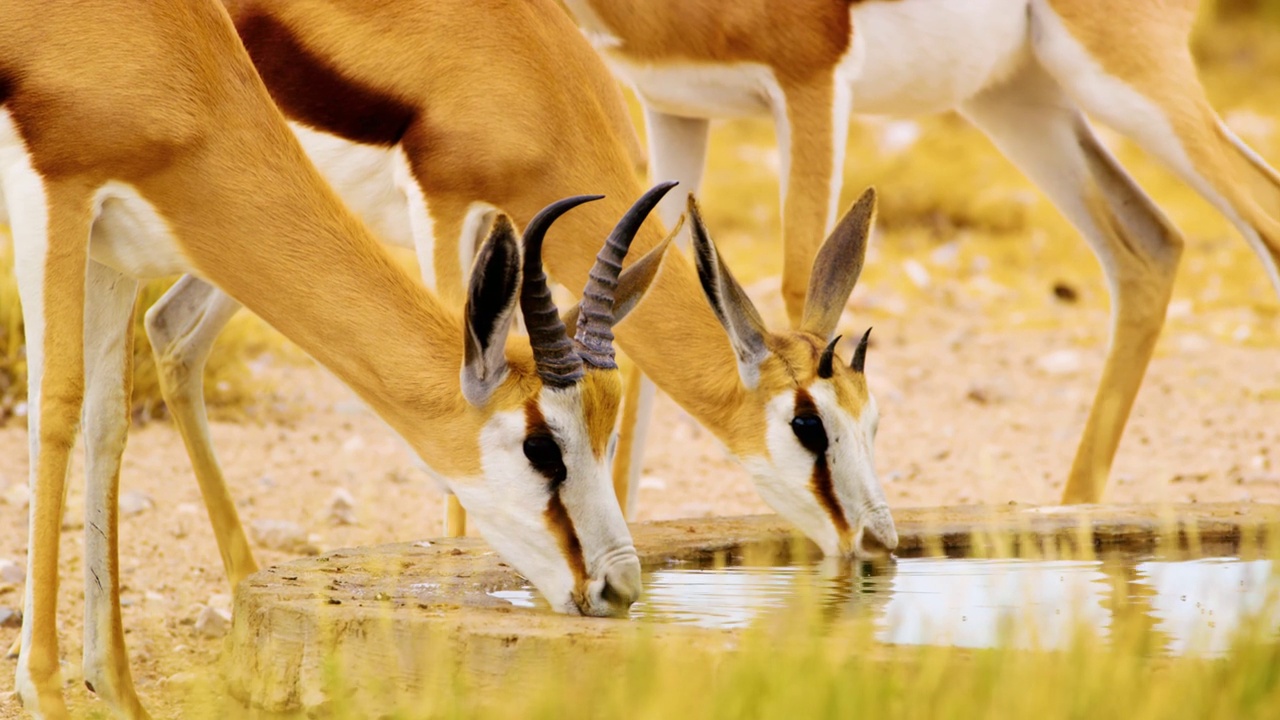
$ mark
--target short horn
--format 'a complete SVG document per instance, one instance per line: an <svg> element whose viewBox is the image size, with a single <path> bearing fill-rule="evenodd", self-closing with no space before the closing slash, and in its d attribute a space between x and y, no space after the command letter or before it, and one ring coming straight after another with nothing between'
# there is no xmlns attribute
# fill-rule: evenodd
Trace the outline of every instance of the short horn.
<svg viewBox="0 0 1280 720"><path fill-rule="evenodd" d="M866 355L871 329L869 327L862 337L856 349L851 363L851 367L856 373L864 373Z"/></svg>
<svg viewBox="0 0 1280 720"><path fill-rule="evenodd" d="M838 335L826 346L821 355L817 371L818 377L824 379L829 379L833 377L834 371L834 354L835 348L842 336Z"/></svg>
<svg viewBox="0 0 1280 720"><path fill-rule="evenodd" d="M520 303L535 361L536 371L545 386L557 388L569 387L582 379L583 369L582 362L567 335L565 327L553 302L541 259L541 250L546 233L555 220L574 207L604 197L597 195L582 195L559 200L542 209L529 223L524 232L523 284L521 290Z"/></svg>
<svg viewBox="0 0 1280 720"><path fill-rule="evenodd" d="M616 368L612 328L614 321L613 309L622 264L631 243L646 218L666 193L678 183L669 181L655 186L638 199L617 224L606 240L591 271L582 295L581 308L574 340L578 353L584 362L594 367L604 369Z"/></svg>

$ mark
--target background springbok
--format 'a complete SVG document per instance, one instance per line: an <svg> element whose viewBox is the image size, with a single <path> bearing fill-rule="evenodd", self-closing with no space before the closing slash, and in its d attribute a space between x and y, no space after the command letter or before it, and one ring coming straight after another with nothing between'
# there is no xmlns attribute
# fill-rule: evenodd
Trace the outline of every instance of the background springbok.
<svg viewBox="0 0 1280 720"><path fill-rule="evenodd" d="M447 299L465 280L462 258L497 207L522 225L549 200L588 190L607 196L564 217L549 231L542 255L552 276L570 288L583 287L600 239L642 188L636 176L638 145L615 80L566 14L548 0L511 0L482 4L466 1L367 3L350 0L254 0L230 4L232 18L264 81L313 160L340 195L390 242L416 248L427 280L434 279ZM619 344L641 369L745 462L773 507L834 553L827 511L809 487L816 460L809 453L770 457L764 437L770 432L793 437L789 419L769 414L770 394L740 385L730 338L735 330L709 310L697 274L684 258L670 254L641 305L617 331ZM191 454L232 582L255 569L210 444L198 372L217 334L237 309L235 301L201 282L184 280L148 314L148 327L159 356L162 385ZM841 496L881 497L879 483L867 464L832 465L831 482ZM851 290L837 274L827 274L812 284L824 312L839 312ZM615 482L638 473L642 433L631 446L626 433L618 443ZM650 251L664 240L662 223L650 218L638 230L635 247ZM829 405L829 424L857 425L859 406L846 403ZM820 353L787 355L800 379L816 375ZM878 552L893 536L892 521L873 512L878 540L865 551ZM856 242L871 220L866 204L842 242ZM851 538L860 534L863 509L847 507ZM856 542L846 551L865 552ZM628 395L640 386L629 380Z"/></svg>
<svg viewBox="0 0 1280 720"><path fill-rule="evenodd" d="M655 176L676 179L695 190L703 173L709 118L772 115L781 152L784 250L783 295L792 324L800 322L808 271L819 240L834 221L851 112L909 115L955 109L983 130L1084 235L1102 264L1112 298L1111 340L1103 374L1063 495L1064 502L1099 501L1124 428L1163 323L1182 246L1182 237L1092 133L1085 112L1121 132L1169 166L1232 221L1263 261L1273 285L1280 291L1280 176L1223 124L1205 98L1187 43L1198 0L1107 2L1099 0L801 0L796 2L743 4L724 0L564 0L615 72L633 86L644 104ZM681 210L671 201L659 210L668 221Z"/></svg>
<svg viewBox="0 0 1280 720"><path fill-rule="evenodd" d="M462 314L450 310L398 268L317 174L269 98L223 9L213 2L19 2L4 4L0 42L0 179L14 239L28 347L31 504L27 577L16 687L27 711L40 718L65 718L56 626L59 536L69 455L82 421L87 454L84 681L122 716L146 717L132 683L120 614L117 515L120 463L129 424L131 328L137 277L197 273L242 302L350 385L467 503L494 546L544 593L558 611L599 615L623 613L639 593L639 563L607 478L606 448L622 390L610 346L614 285L630 240L660 195L654 192L622 219L591 269L572 343L550 301L538 260L542 236L554 217L589 198L563 200L530 221L523 260L511 221L500 215L477 255ZM532 333L533 345L506 340L518 303Z"/></svg>

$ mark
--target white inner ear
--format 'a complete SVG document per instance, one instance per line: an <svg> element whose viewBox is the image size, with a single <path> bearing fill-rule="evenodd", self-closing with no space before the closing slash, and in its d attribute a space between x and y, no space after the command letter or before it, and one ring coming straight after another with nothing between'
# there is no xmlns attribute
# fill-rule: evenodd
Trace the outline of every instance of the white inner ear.
<svg viewBox="0 0 1280 720"><path fill-rule="evenodd" d="M738 370L743 385L749 390L753 391L758 387L760 375L760 366L768 352L756 353L751 357L744 357L742 353L737 351L740 346L735 337L734 341Z"/></svg>
<svg viewBox="0 0 1280 720"><path fill-rule="evenodd" d="M761 364L768 355L762 338L757 337L755 330L746 318L746 310L733 304L732 293L727 287L728 283L722 272L717 255L717 292L723 308L725 330L729 337L737 362L740 377L747 390L755 390L759 382L759 369Z"/></svg>
<svg viewBox="0 0 1280 720"><path fill-rule="evenodd" d="M508 305L504 307L496 318L488 345L482 347L478 362L464 363L459 375L462 392L467 401L478 408L485 405L492 393L506 379L508 368L505 353L506 340L509 333L519 296L517 292ZM468 321L467 335L472 335L470 318ZM476 338L477 342L484 342L483 338Z"/></svg>

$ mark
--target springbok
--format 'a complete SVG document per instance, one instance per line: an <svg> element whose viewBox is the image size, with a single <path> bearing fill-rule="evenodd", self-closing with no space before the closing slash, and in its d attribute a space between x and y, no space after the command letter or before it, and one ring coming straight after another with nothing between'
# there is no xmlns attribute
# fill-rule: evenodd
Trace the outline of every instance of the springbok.
<svg viewBox="0 0 1280 720"><path fill-rule="evenodd" d="M567 15L549 0L527 0L354 3L350 0L242 0L229 8L235 25L265 83L307 151L337 192L391 243L416 248L425 276L448 298L464 284L467 249L498 207L521 225L549 200L589 189L607 196L562 218L551 231L542 252L550 274L571 288L583 286L598 240L641 188L636 176L639 146L615 80ZM683 257L669 252L647 298L617 330L619 344L642 370L744 461L770 504L828 551L877 552L896 538L871 463L839 463L828 467L837 495L851 501L838 524L812 489L816 457L796 452L774 456L765 436L794 437L788 419L770 413L776 387L744 385L734 376L733 328L709 311L698 276ZM201 281L184 280L148 313L148 331L158 355L164 393L192 457L232 583L257 569L228 496L208 435L199 371L217 335L239 305ZM622 425L637 427L634 445L625 431L617 445L614 479L626 499L629 478L638 471L646 418L633 414L639 383L629 379ZM837 312L850 294L838 274L826 273L811 285L823 313ZM858 404L825 406L831 427L855 427L867 409ZM821 353L783 352L798 378L815 378ZM650 251L667 237L661 223L651 218L640 227L634 246ZM828 343L833 326L814 326L802 344ZM848 228L841 242L865 242L860 226ZM840 522L851 527L844 541L833 540ZM857 219L870 224L869 197ZM460 513L451 512L453 533L461 530ZM857 543L864 530L877 538Z"/></svg>
<svg viewBox="0 0 1280 720"><path fill-rule="evenodd" d="M1182 177L1235 225L1262 259L1273 285L1280 291L1280 176L1223 124L1205 97L1187 44L1198 0L801 0L773 3L742 3L729 0L565 0L566 5L616 73L633 87L643 102L655 176L677 180L696 191L704 169L709 118L771 115L782 156L783 294L792 323L800 322L809 268L819 240L836 216L850 113L913 115L955 109L974 123L1037 185L1084 236L1101 262L1112 298L1110 341L1102 378L1064 490L1063 502L1099 502L1124 428L1163 323L1183 243L1179 233L1095 137L1085 112L1123 133ZM681 211L671 199L658 210L668 222Z"/></svg>
<svg viewBox="0 0 1280 720"><path fill-rule="evenodd" d="M120 463L129 424L132 316L138 278L194 272L238 299L344 380L397 431L470 507L487 539L563 613L622 615L640 593L640 566L607 476L607 446L622 394L610 338L615 312L634 305L637 297L614 298L622 258L642 221L669 185L649 193L621 219L590 270L571 341L550 300L540 261L541 240L555 217L592 198L578 197L552 204L528 223L522 252L511 221L501 214L477 253L461 312L449 309L393 263L363 225L342 205L307 159L252 67L224 8L206 0L181 3L12 0L0 13L0 185L12 230L27 340L31 501L27 580L15 687L28 711L41 718L65 718L56 627L60 525L70 450L82 421L86 445L85 683L121 715L146 718L131 679L119 604L117 503ZM663 247L631 267L636 292L654 275ZM532 342L507 338L518 303Z"/></svg>

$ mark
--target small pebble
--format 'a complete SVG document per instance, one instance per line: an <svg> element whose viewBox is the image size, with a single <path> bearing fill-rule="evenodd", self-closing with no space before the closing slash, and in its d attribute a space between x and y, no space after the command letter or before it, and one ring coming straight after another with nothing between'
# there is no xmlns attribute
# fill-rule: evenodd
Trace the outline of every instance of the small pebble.
<svg viewBox="0 0 1280 720"><path fill-rule="evenodd" d="M134 490L121 493L118 500L119 508L119 512L122 517L128 517L141 514L153 508L155 504L151 496L139 491Z"/></svg>
<svg viewBox="0 0 1280 720"><path fill-rule="evenodd" d="M8 487L3 496L3 502L16 508L26 508L29 503L29 489L27 483L13 483Z"/></svg>
<svg viewBox="0 0 1280 720"><path fill-rule="evenodd" d="M20 628L22 624L22 614L20 610L10 608L0 607L0 627L11 628Z"/></svg>
<svg viewBox="0 0 1280 720"><path fill-rule="evenodd" d="M12 560L6 559L0 559L0 583L16 585L24 584L25 580L25 570L21 564Z"/></svg>
<svg viewBox="0 0 1280 720"><path fill-rule="evenodd" d="M1083 362L1080 353L1074 350L1065 349L1052 352L1042 356L1036 361L1036 366L1047 375L1056 376L1064 376L1076 374L1081 370Z"/></svg>
<svg viewBox="0 0 1280 720"><path fill-rule="evenodd" d="M340 487L334 490L328 502L325 513L328 523L335 525L357 525L357 520L355 508L355 500L349 491Z"/></svg>
<svg viewBox="0 0 1280 720"><path fill-rule="evenodd" d="M226 611L210 606L204 606L194 623L194 629L196 633L204 637L217 638L225 636L230 629L231 617Z"/></svg>
<svg viewBox="0 0 1280 720"><path fill-rule="evenodd" d="M289 521L266 519L257 519L250 524L250 532L256 544L266 549L298 555L314 555L320 552L318 545L308 536L306 529L296 523Z"/></svg>

